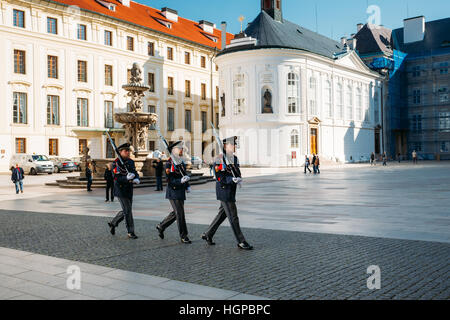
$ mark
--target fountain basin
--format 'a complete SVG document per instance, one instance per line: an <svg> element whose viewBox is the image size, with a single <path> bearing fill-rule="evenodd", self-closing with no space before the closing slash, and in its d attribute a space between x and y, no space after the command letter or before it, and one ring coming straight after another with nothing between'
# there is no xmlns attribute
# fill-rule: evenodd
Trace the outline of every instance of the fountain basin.
<svg viewBox="0 0 450 320"><path fill-rule="evenodd" d="M144 124L150 124L148 125L156 124L158 117L156 114L151 113L130 112L126 112L128 113L117 113L114 115L115 121L116 121L123 124L131 124L135 123Z"/></svg>

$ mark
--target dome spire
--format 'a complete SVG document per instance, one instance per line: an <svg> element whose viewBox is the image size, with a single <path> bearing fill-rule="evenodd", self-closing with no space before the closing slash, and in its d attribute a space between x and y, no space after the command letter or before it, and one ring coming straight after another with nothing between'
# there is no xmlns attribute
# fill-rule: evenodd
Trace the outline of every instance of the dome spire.
<svg viewBox="0 0 450 320"><path fill-rule="evenodd" d="M261 10L264 11L271 16L274 20L279 22L283 22L282 9L282 0L261 0Z"/></svg>

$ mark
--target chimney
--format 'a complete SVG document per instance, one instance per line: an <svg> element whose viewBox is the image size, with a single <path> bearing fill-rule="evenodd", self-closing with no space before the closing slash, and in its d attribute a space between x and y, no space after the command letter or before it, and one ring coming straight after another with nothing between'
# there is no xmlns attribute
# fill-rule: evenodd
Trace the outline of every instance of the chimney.
<svg viewBox="0 0 450 320"><path fill-rule="evenodd" d="M357 26L357 32L358 32L362 29L364 25L362 23L358 23Z"/></svg>
<svg viewBox="0 0 450 320"><path fill-rule="evenodd" d="M165 7L161 9L162 14L169 20L176 22L178 22L178 12L176 10Z"/></svg>
<svg viewBox="0 0 450 320"><path fill-rule="evenodd" d="M221 40L222 46L221 44L221 49L224 50L226 46L226 40L227 28L227 24L224 20L221 24Z"/></svg>
<svg viewBox="0 0 450 320"><path fill-rule="evenodd" d="M130 7L130 0L120 0L120 2L121 2L123 6Z"/></svg>
<svg viewBox="0 0 450 320"><path fill-rule="evenodd" d="M356 50L357 43L357 39L356 38L352 38L351 44L351 48L352 50Z"/></svg>
<svg viewBox="0 0 450 320"><path fill-rule="evenodd" d="M341 44L344 45L346 44L347 37L345 36L343 37L341 37L340 40Z"/></svg>
<svg viewBox="0 0 450 320"><path fill-rule="evenodd" d="M281 22L283 22L282 7L282 0L261 0L261 10L264 11L276 21Z"/></svg>
<svg viewBox="0 0 450 320"><path fill-rule="evenodd" d="M423 16L420 16L412 18L404 19L404 42L405 44L414 42L423 41L424 40L425 30L425 17Z"/></svg>
<svg viewBox="0 0 450 320"><path fill-rule="evenodd" d="M214 33L214 24L208 21L204 20L200 20L199 23L199 24L203 31L210 33Z"/></svg>

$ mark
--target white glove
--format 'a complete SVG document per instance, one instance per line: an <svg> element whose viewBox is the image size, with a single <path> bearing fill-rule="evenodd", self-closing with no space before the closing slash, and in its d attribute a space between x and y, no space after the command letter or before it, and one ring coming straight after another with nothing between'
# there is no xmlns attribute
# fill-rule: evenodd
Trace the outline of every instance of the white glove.
<svg viewBox="0 0 450 320"><path fill-rule="evenodd" d="M181 179L181 183L183 184L189 181L190 181L190 177L189 176L185 176Z"/></svg>
<svg viewBox="0 0 450 320"><path fill-rule="evenodd" d="M241 182L243 181L242 178L238 177L234 177L236 178L233 178L233 182L237 184L243 183Z"/></svg>
<svg viewBox="0 0 450 320"><path fill-rule="evenodd" d="M138 179L134 179L133 182L133 184L139 185L140 184L140 180Z"/></svg>
<svg viewBox="0 0 450 320"><path fill-rule="evenodd" d="M133 180L135 178L135 174L131 173L128 173L127 176L127 180Z"/></svg>
<svg viewBox="0 0 450 320"><path fill-rule="evenodd" d="M191 191L191 187L188 187L186 190L187 193L190 193Z"/></svg>

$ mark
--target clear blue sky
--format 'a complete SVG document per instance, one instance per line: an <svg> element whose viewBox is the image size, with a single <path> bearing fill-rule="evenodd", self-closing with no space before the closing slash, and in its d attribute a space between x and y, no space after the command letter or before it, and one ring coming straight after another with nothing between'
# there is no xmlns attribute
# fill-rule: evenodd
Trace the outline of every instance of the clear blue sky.
<svg viewBox="0 0 450 320"><path fill-rule="evenodd" d="M317 18L318 32L322 34L337 40L344 35L348 36L356 31L356 23L366 23L369 15L365 13L369 5L377 5L381 11L381 24L394 29L403 26L403 19L408 17L407 12L409 12L409 17L424 15L427 21L435 20L450 17L450 0L321 0L282 0L284 18L316 32L316 6L317 8ZM260 0L133 0L157 8L167 7L177 10L181 16L196 21L204 19L216 23L219 28L221 20L228 22L228 32L236 33L240 32L240 24L237 18L241 15L245 16L244 27L255 18L260 11Z"/></svg>

